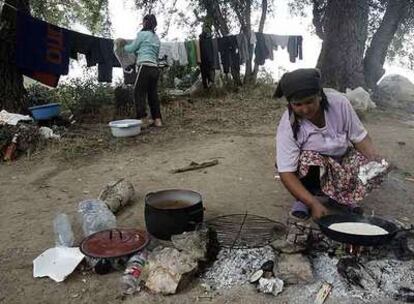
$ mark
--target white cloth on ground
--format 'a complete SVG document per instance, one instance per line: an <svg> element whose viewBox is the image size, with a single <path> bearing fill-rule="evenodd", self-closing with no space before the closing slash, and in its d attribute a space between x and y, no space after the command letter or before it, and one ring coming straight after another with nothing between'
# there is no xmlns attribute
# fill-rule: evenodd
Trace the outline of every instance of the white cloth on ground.
<svg viewBox="0 0 414 304"><path fill-rule="evenodd" d="M12 125L16 126L18 122L22 120L25 121L32 121L32 118L30 117L31 116L12 113L7 112L6 110L2 110L0 113L0 125L6 125L4 124Z"/></svg>

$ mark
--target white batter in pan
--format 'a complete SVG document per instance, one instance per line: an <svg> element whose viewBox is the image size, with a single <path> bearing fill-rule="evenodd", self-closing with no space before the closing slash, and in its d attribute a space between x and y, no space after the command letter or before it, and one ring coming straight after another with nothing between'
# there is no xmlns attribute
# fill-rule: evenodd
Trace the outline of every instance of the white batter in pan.
<svg viewBox="0 0 414 304"><path fill-rule="evenodd" d="M388 234L388 231L378 226L366 223L352 222L342 222L340 223L335 223L330 225L329 228L330 229L338 232L350 234L359 235L369 236L384 235Z"/></svg>

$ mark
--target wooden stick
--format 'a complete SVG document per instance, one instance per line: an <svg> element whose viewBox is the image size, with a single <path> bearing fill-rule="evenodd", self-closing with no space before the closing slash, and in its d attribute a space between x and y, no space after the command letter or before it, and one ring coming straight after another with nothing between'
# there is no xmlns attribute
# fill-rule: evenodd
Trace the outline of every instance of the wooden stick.
<svg viewBox="0 0 414 304"><path fill-rule="evenodd" d="M405 180L409 181L414 182L414 178L406 177Z"/></svg>
<svg viewBox="0 0 414 304"><path fill-rule="evenodd" d="M199 163L195 162L191 162L188 166L181 168L173 170L172 171L173 174L178 173L180 173L188 171L196 170L205 168L217 165L219 162L216 158L215 160Z"/></svg>

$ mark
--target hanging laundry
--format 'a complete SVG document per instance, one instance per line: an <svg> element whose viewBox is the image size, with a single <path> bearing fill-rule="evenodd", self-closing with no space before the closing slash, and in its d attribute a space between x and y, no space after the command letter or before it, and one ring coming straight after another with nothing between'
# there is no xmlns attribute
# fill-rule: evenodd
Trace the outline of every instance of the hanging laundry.
<svg viewBox="0 0 414 304"><path fill-rule="evenodd" d="M279 46L283 49L287 47L288 45L289 37L291 36L285 35L277 35L269 34L270 38L271 38L272 44L275 50Z"/></svg>
<svg viewBox="0 0 414 304"><path fill-rule="evenodd" d="M203 31L199 36L200 52L200 56L201 60L200 67L202 79L203 87L208 88L212 82L214 83L215 74L214 63L214 57L212 37L210 30L209 32Z"/></svg>
<svg viewBox="0 0 414 304"><path fill-rule="evenodd" d="M121 66L113 51L114 46L113 43L113 39L99 38L99 44L100 56L98 59L98 82L105 82L112 83L112 77L113 67L121 67Z"/></svg>
<svg viewBox="0 0 414 304"><path fill-rule="evenodd" d="M296 62L296 58L303 59L302 48L302 43L303 39L302 36L290 36L288 42L288 51L290 59L290 60L292 63Z"/></svg>
<svg viewBox="0 0 414 304"><path fill-rule="evenodd" d="M250 57L249 48L249 44L247 40L245 35L242 33L241 33L237 35L236 36L239 52L240 58L240 64L244 64L249 58Z"/></svg>
<svg viewBox="0 0 414 304"><path fill-rule="evenodd" d="M112 71L113 67L121 67L121 66L113 51L114 47L112 39L102 38L80 33L73 31L69 31L71 44L70 53L70 57L77 60L77 54L80 53L85 55L88 67L98 65L98 82L112 82Z"/></svg>
<svg viewBox="0 0 414 304"><path fill-rule="evenodd" d="M120 38L114 40L114 53L120 64L123 69L124 83L126 85L130 84L133 85L137 76L135 65L136 61L136 55L133 53L129 53L124 50L124 45L132 42L132 40L127 40Z"/></svg>
<svg viewBox="0 0 414 304"><path fill-rule="evenodd" d="M230 67L234 71L240 71L240 57L238 49L238 45L236 36L227 36L225 37L218 38L218 45L224 72L226 74L230 72Z"/></svg>
<svg viewBox="0 0 414 304"><path fill-rule="evenodd" d="M179 61L178 59L179 64L184 66L188 65L188 57L186 48L184 42L177 42L178 46Z"/></svg>
<svg viewBox="0 0 414 304"><path fill-rule="evenodd" d="M256 35L257 42L255 50L255 63L259 64L257 65L262 65L264 64L266 59L270 59L269 58L270 55L265 43L265 39L263 33L258 33L254 34Z"/></svg>
<svg viewBox="0 0 414 304"><path fill-rule="evenodd" d="M17 10L16 37L16 64L21 70L23 74L50 86L56 87L60 76L68 74L69 64L69 51L70 41L68 37L69 33L68 30L56 26L30 16Z"/></svg>
<svg viewBox="0 0 414 304"><path fill-rule="evenodd" d="M185 41L185 45L187 52L189 66L193 67L197 66L197 63L196 48L194 39L189 41Z"/></svg>
<svg viewBox="0 0 414 304"><path fill-rule="evenodd" d="M133 66L135 66L136 60L136 55L133 53L129 53L124 50L124 45L132 42L132 40L127 40L120 38L114 40L114 52L115 56L118 60L121 66L126 73L130 72Z"/></svg>
<svg viewBox="0 0 414 304"><path fill-rule="evenodd" d="M218 40L217 38L213 38L212 40L213 54L213 66L215 70L220 70L220 60L218 44Z"/></svg>
<svg viewBox="0 0 414 304"><path fill-rule="evenodd" d="M201 64L201 60L200 47L200 42L199 40L195 40L196 52L197 64Z"/></svg>
<svg viewBox="0 0 414 304"><path fill-rule="evenodd" d="M161 42L160 48L159 57L162 58L167 55L167 61L169 65L171 65L175 62L177 62L181 65L186 65L188 64L187 51L184 42Z"/></svg>

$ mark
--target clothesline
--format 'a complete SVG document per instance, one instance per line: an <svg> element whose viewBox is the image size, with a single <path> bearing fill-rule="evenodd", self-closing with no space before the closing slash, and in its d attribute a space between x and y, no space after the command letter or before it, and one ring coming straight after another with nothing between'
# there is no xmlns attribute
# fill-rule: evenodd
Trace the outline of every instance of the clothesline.
<svg viewBox="0 0 414 304"><path fill-rule="evenodd" d="M135 64L135 59L124 64L114 52L116 48L115 40L108 38L103 38L81 33L57 26L27 14L13 7L17 11L16 18L16 64L23 74L50 86L57 86L60 76L68 74L69 66L69 58L78 59L78 54L85 54L87 67L98 66L98 82L112 82L112 71L113 67L127 68ZM201 35L196 39L177 42L161 42L160 58L165 58L171 64L176 61L183 65L200 66L201 70L207 73L212 70L222 70L226 74L231 70L240 71L240 65L244 64L249 57L249 45L255 45L254 55L256 64L263 65L266 59L273 60L273 52L279 46L288 50L291 62L295 62L296 58L302 59L302 36L275 35L252 32L252 37L246 37L242 34L232 35L224 37L215 38L205 33ZM31 50L32 56L27 56L27 50ZM128 82L124 74L124 80Z"/></svg>

